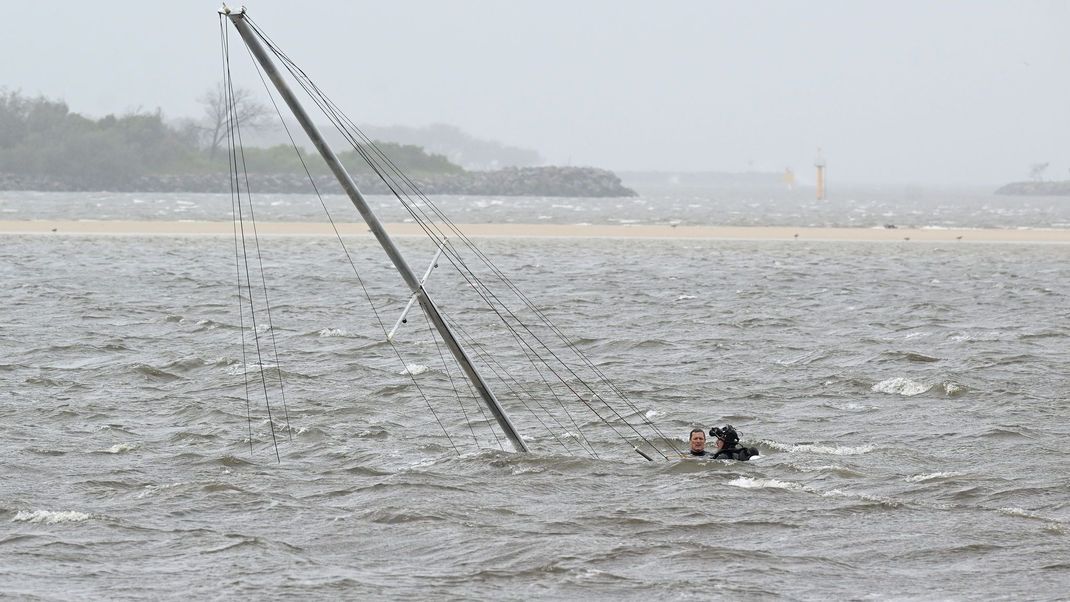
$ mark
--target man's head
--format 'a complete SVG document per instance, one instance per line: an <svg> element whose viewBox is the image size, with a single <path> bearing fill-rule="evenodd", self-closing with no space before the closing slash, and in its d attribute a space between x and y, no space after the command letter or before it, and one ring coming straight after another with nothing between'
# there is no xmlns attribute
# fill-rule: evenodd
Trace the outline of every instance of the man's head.
<svg viewBox="0 0 1070 602"><path fill-rule="evenodd" d="M723 427L715 427L710 430L710 436L716 438L715 446L719 449L735 447L739 440L739 436L736 430L730 424Z"/></svg>
<svg viewBox="0 0 1070 602"><path fill-rule="evenodd" d="M693 452L699 452L705 449L706 438L704 430L696 428L696 429L691 430L689 437L690 443L690 450Z"/></svg>

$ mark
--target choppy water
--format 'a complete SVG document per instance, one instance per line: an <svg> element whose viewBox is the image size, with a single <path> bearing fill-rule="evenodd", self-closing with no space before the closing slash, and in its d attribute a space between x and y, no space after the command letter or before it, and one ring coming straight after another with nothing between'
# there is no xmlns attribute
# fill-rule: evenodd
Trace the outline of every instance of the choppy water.
<svg viewBox="0 0 1070 602"><path fill-rule="evenodd" d="M643 190L639 198L602 198L436 196L434 200L458 223L657 224L755 226L879 227L889 224L906 227L991 228L1070 228L1070 198L999 196L989 190L865 189L839 191L829 201L815 201L810 191L662 188ZM229 220L232 206L229 195L132 193L33 193L0 191L0 220L44 219ZM255 194L258 219L277 221L324 221L322 205L314 195ZM374 195L368 199L384 221L404 222L410 218L393 197ZM323 199L333 215L356 216L347 198L330 194Z"/></svg>
<svg viewBox="0 0 1070 602"><path fill-rule="evenodd" d="M282 462L276 464L263 407L252 408L254 450L250 454L233 280L233 241L225 238L6 236L0 244L0 585L8 596L35 598L305 598L392 599L415 594L445 599L838 598L917 599L1064 598L1070 578L1070 408L1067 403L1070 323L1070 249L1064 245L543 240L483 241L482 246L567 330L580 336L586 351L681 447L691 425L734 424L763 455L750 463L646 462L589 423L584 426L607 452L600 461L543 451L526 456L465 446L455 454L398 365L374 338L369 312L333 241L317 237L263 240L287 391L290 431L280 431ZM369 239L350 242L375 297L390 307L401 302L382 253ZM414 258L429 250L405 241Z"/></svg>

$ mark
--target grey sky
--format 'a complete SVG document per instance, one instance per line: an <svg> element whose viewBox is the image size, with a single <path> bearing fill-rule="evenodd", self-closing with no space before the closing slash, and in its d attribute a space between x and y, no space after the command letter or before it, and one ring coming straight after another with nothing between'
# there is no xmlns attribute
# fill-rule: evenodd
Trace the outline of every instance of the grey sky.
<svg viewBox="0 0 1070 602"><path fill-rule="evenodd" d="M987 184L1026 178L1031 163L1051 161L1048 178L1070 179L1070 3L1063 1L824 2L476 0L375 2L328 0L315 3L247 0L249 13L357 123L372 125L452 123L475 135L536 149L550 161L622 169L702 170L793 169L808 179L816 147L823 147L833 180L870 183ZM140 3L110 1L41 3L0 1L0 87L65 99L73 110L94 115L160 107L171 117L198 113L197 99L221 74L216 3L195 1ZM240 81L254 88L247 54L232 52Z"/></svg>

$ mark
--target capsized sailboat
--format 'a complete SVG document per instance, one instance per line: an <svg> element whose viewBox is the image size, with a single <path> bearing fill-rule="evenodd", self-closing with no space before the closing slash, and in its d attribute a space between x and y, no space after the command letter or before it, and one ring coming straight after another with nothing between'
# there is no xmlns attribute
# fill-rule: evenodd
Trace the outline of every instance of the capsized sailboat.
<svg viewBox="0 0 1070 602"><path fill-rule="evenodd" d="M529 440L521 431L537 427L550 435L542 438L570 454L600 457L606 450L586 437L586 423L599 422L647 460L670 457L660 447L672 446L676 458L680 452L637 405L510 279L377 147L251 19L244 8L236 12L225 6L219 10L224 67L224 88L231 94L229 39L224 19L235 27L264 76L269 80L313 144L411 292L410 305L418 305L463 376L471 395L492 418L515 452L530 452ZM460 317L447 315L434 300L425 282L431 270L418 278L345 167L299 99L286 75L300 88L383 182L436 246L447 265L456 271L496 320L495 341L510 341L517 350L511 355L487 351L483 340L463 327ZM260 249L258 240L251 252L245 233L255 233L255 224L245 225L254 216L236 108L230 106L230 153L239 289L246 289L252 336L259 356L261 348L254 301L253 280L247 272L251 256ZM392 331L383 334L399 359L403 361L393 336L404 315ZM532 419L523 423L514 420L511 411L520 408ZM504 359L524 360L531 375L520 377L517 362ZM503 385L507 395L499 399L490 381ZM267 379L262 373L265 403L270 407ZM264 343L278 352L273 339ZM454 386L459 401L463 394ZM247 266L244 281L241 265Z"/></svg>

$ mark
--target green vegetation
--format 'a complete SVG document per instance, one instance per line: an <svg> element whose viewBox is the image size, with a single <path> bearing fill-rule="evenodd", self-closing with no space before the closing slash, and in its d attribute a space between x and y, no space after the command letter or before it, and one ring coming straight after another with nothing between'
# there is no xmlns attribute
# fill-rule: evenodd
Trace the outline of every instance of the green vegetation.
<svg viewBox="0 0 1070 602"><path fill-rule="evenodd" d="M375 145L396 165L405 173L413 175L448 173L460 173L464 171L461 167L451 163L442 155L428 154L419 146L376 141ZM243 153L246 166L250 172L279 174L284 173L304 173L304 169L292 145L277 145L267 148L244 148ZM340 151L339 158L349 171L355 174L368 173L372 171L356 150ZM300 152L310 172L315 175L329 173L326 164L316 155L311 157L308 150L301 147ZM225 168L225 157L220 157L216 162L223 162L221 168Z"/></svg>
<svg viewBox="0 0 1070 602"><path fill-rule="evenodd" d="M29 98L18 93L0 90L0 173L45 177L87 186L109 186L128 182L140 176L202 174L228 171L226 153L214 153L205 133L213 127L191 122L178 125L169 125L159 110L92 119L70 111L66 103L41 97ZM377 146L403 171L412 175L464 172L441 155L428 154L419 146L377 142ZM245 164L250 172L303 174L304 170L292 146L277 146L269 148L244 148ZM356 173L367 173L369 169L354 150L339 155L343 162ZM308 153L303 152L312 174L326 173L326 168L318 157L309 160Z"/></svg>

